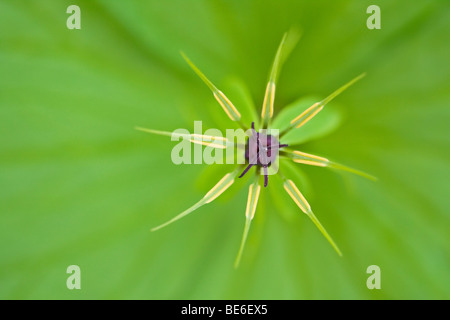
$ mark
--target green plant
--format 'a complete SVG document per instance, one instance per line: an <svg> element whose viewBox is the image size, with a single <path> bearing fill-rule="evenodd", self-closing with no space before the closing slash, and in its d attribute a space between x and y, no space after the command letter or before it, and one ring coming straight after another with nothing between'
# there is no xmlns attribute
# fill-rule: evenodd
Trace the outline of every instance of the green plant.
<svg viewBox="0 0 450 320"><path fill-rule="evenodd" d="M261 113L261 124L262 130L268 129L268 133L255 130L255 125L253 121L245 149L246 164L225 175L202 199L189 208L165 223L152 229L152 231L158 230L184 217L200 207L213 201L233 184L237 175L245 167L239 178L243 177L253 165L260 169L256 171L254 181L249 187L247 204L245 212L246 221L240 247L235 262L235 268L239 265L244 248L251 222L254 217L261 189L260 181L261 171L264 178L264 187L268 186L268 170L275 162L279 151L281 157L288 158L297 163L308 165L338 169L348 171L370 179L377 180L373 176L352 168L331 161L326 158L299 151L286 148L288 144L281 144L283 137L293 130L301 128L313 118L331 101L353 84L362 78L366 74L361 74L341 87L324 99L315 103L288 122L280 123L281 132L276 131L276 135L271 133L271 123L274 113L275 96L277 79L283 63L299 39L299 33L293 30L284 35L276 53L269 77ZM340 256L343 254L329 234L314 214L308 202L293 181L276 169L283 181L283 185L285 190L297 205L312 221ZM183 52L183 57L191 67L210 89L213 95L230 119L239 123L243 130L249 130L241 120L241 116L238 110L226 95L215 86ZM222 137L207 135L188 134L183 137L194 143L203 144L215 148L225 148L230 147L237 148L241 153L243 148L234 142ZM138 130L156 134L171 136L172 133L137 127Z"/></svg>

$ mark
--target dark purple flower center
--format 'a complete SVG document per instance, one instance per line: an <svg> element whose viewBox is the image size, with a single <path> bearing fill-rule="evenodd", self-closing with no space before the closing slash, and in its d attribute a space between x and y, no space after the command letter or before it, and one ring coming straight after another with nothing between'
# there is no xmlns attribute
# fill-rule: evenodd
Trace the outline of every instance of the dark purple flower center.
<svg viewBox="0 0 450 320"><path fill-rule="evenodd" d="M287 144L280 144L277 138L271 135L266 134L261 132L256 132L253 121L252 126L252 136L249 137L245 148L245 158L248 164L248 165L243 172L239 177L240 178L244 176L248 171L251 167L255 165L263 168L265 180L264 184L265 188L268 184L268 177L267 168L276 160L280 148L288 146Z"/></svg>

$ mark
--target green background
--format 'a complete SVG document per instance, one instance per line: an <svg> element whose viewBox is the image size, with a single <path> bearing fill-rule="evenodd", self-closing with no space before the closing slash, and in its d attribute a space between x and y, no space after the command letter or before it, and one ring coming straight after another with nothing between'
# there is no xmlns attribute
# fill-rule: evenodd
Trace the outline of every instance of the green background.
<svg viewBox="0 0 450 320"><path fill-rule="evenodd" d="M446 299L450 298L450 204L449 197L450 103L449 36L450 10L449 1L274 1L270 0L70 1L24 1L0 0L0 299ZM336 99L342 116L341 125L330 135L309 141L298 148L366 171L380 178L376 183L350 174L296 164L284 173L299 185L316 214L345 254L340 258L305 215L296 207L275 177L262 192L240 268L232 269L243 229L249 178L238 180L225 194L177 223L152 234L149 230L197 202L231 167L227 166L173 165L170 157L173 144L168 137L153 136L134 130L135 125L170 131L181 127L192 131L195 120L203 120L204 128L234 128L210 93L183 60L178 51L183 50L224 92L239 100L236 88L247 91L259 114L270 66L281 37L292 26L300 27L304 34L280 73L275 113L301 96L324 97L363 71L368 75ZM366 29L366 8L373 3L381 7L381 30ZM81 30L68 30L66 8L73 3L81 7ZM81 267L81 290L66 289L67 267L74 264ZM366 268L372 264L381 267L381 290L368 290Z"/></svg>

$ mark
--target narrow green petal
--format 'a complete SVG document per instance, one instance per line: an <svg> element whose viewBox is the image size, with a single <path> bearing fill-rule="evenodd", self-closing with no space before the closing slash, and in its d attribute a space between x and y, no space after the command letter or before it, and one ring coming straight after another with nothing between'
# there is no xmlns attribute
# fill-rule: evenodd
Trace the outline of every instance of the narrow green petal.
<svg viewBox="0 0 450 320"><path fill-rule="evenodd" d="M335 97L339 95L348 88L355 83L361 79L366 76L366 73L363 73L361 74L350 81L335 91L323 100L320 103L323 105L325 105L335 98Z"/></svg>
<svg viewBox="0 0 450 320"><path fill-rule="evenodd" d="M163 131L151 129L140 127L135 127L135 129L140 131L149 133L158 135L162 135L172 137L173 133L174 132L164 131ZM183 136L182 134L178 134L178 136Z"/></svg>
<svg viewBox="0 0 450 320"><path fill-rule="evenodd" d="M229 76L224 79L223 84L227 89L227 95L231 101L233 101L236 106L239 106L239 111L241 115L241 121L245 124L249 125L253 122L255 122L255 127L258 128L260 127L259 110L256 109L250 89L248 87L247 83L240 78L233 76Z"/></svg>
<svg viewBox="0 0 450 320"><path fill-rule="evenodd" d="M365 76L365 72L350 81L335 91L327 97L321 101L315 103L290 122L291 128L282 134L284 134L288 131L293 128L299 128L303 126L322 110L326 104L333 100L333 99L344 91L353 84Z"/></svg>
<svg viewBox="0 0 450 320"><path fill-rule="evenodd" d="M245 225L243 234L239 250L234 263L234 268L238 268L239 266L242 255L245 245L246 242L249 229L250 229L251 219L246 219L245 221Z"/></svg>
<svg viewBox="0 0 450 320"><path fill-rule="evenodd" d="M284 187L286 191L294 201L301 210L310 218L319 230L332 246L339 255L342 256L342 253L326 230L321 224L312 211L309 204L292 180L286 179L285 178Z"/></svg>
<svg viewBox="0 0 450 320"><path fill-rule="evenodd" d="M274 110L274 105L276 86L275 82L269 81L266 88L263 104L261 115L263 124L267 126L268 120L272 118Z"/></svg>
<svg viewBox="0 0 450 320"><path fill-rule="evenodd" d="M261 114L263 126L266 127L269 121L273 116L274 110L274 104L275 98L276 84L282 65L287 58L290 53L295 46L300 37L300 32L295 29L291 29L289 32L285 33L281 41L276 53L269 76L268 85L267 83Z"/></svg>
<svg viewBox="0 0 450 320"><path fill-rule="evenodd" d="M225 137L207 135L195 134L185 134L173 132L155 130L139 127L135 127L135 129L141 131L154 134L167 136L174 137L182 137L190 140L190 142L207 146L215 148L226 149L224 148L235 146L234 142L231 142Z"/></svg>
<svg viewBox="0 0 450 320"><path fill-rule="evenodd" d="M375 181L377 180L377 178L367 173L335 162L332 162L326 158L294 150L284 149L283 151L289 154L289 155L294 162L303 164L323 167L327 167L331 168L345 171L353 173L365 178Z"/></svg>
<svg viewBox="0 0 450 320"><path fill-rule="evenodd" d="M297 187L292 180L286 179L285 180L283 186L286 191L302 211L306 214L311 210L309 203L307 201L298 189Z"/></svg>
<svg viewBox="0 0 450 320"><path fill-rule="evenodd" d="M254 183L250 185L249 190L248 196L248 200L245 215L246 219L250 219L251 220L253 219L255 214L261 188L259 184L259 175L257 175Z"/></svg>
<svg viewBox="0 0 450 320"><path fill-rule="evenodd" d="M331 133L339 127L343 118L341 112L342 109L336 103L332 102L322 111L311 121L304 125L301 130L292 130L283 135L282 142L290 145L298 145L312 140L321 138ZM306 109L319 100L316 96L306 96L296 100L284 107L276 116L271 124L271 127L279 129L280 133L283 132L289 128L291 119L296 117Z"/></svg>
<svg viewBox="0 0 450 320"><path fill-rule="evenodd" d="M336 244L317 218L312 211L309 211L307 214L308 216L313 222L323 235L333 247L340 257L341 255L342 257L342 253Z"/></svg>
<svg viewBox="0 0 450 320"><path fill-rule="evenodd" d="M267 124L268 120L273 116L274 103L277 78L282 66L281 60L283 49L283 47L287 37L287 33L285 33L278 48L270 73L268 84L267 83L261 114L263 124Z"/></svg>
<svg viewBox="0 0 450 320"><path fill-rule="evenodd" d="M225 112L232 121L239 121L241 117L240 113L238 111L231 101L226 97L224 93L217 88L193 63L182 51L181 54L188 64L210 89L212 92L215 98L219 103Z"/></svg>
<svg viewBox="0 0 450 320"><path fill-rule="evenodd" d="M292 127L294 127L299 128L305 124L310 120L322 110L324 106L319 102L314 103L314 104L299 115L290 122Z"/></svg>
<svg viewBox="0 0 450 320"><path fill-rule="evenodd" d="M225 175L203 198L191 207L173 218L165 223L151 229L151 231L155 231L160 229L182 218L200 207L213 201L231 186L234 182L234 177L238 174L240 167L234 171Z"/></svg>
<svg viewBox="0 0 450 320"><path fill-rule="evenodd" d="M255 214L261 188L258 182L259 175L257 175L254 183L251 184L249 188L248 198L246 210L245 214L246 220L243 234L239 250L237 256L235 260L234 266L236 269L239 265L246 241L251 222Z"/></svg>
<svg viewBox="0 0 450 320"><path fill-rule="evenodd" d="M170 220L158 226L151 229L152 232L160 229L182 218L190 213L194 211L205 204L207 203L203 197L201 200L188 209L184 211Z"/></svg>
<svg viewBox="0 0 450 320"><path fill-rule="evenodd" d="M364 172L347 166L337 163L333 162L329 162L328 167L332 168L349 172L355 174L373 181L377 181L378 180L377 177L374 176Z"/></svg>
<svg viewBox="0 0 450 320"><path fill-rule="evenodd" d="M292 151L291 155L294 162L299 163L310 165L325 167L329 165L329 160L325 158L310 154L298 151L294 150L296 151Z"/></svg>

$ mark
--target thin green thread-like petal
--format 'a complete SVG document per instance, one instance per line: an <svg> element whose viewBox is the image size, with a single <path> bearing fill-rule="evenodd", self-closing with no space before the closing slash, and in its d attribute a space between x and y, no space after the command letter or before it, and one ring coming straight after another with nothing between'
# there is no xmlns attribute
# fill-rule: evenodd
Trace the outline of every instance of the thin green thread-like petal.
<svg viewBox="0 0 450 320"><path fill-rule="evenodd" d="M363 73L342 86L327 97L320 101L315 103L310 107L304 111L290 122L290 127L280 134L280 138L282 136L294 128L299 128L303 126L315 116L323 109L325 105L331 101L336 97L343 92L349 87L362 78L367 74Z"/></svg>
<svg viewBox="0 0 450 320"><path fill-rule="evenodd" d="M232 172L225 175L206 195L199 201L191 207L176 216L168 221L158 226L151 229L151 231L155 231L160 229L184 217L200 207L213 201L225 191L234 183L234 179L238 173L241 167L239 167Z"/></svg>
<svg viewBox="0 0 450 320"><path fill-rule="evenodd" d="M342 253L334 241L312 211L309 204L292 180L285 179L284 183L284 187L286 191L289 195L294 201L297 205L313 222L322 234L328 241L332 246L338 254L340 256L342 256Z"/></svg>
<svg viewBox="0 0 450 320"><path fill-rule="evenodd" d="M287 149L283 149L283 152L287 153L292 160L297 163L316 166L323 167L327 167L335 169L349 172L355 174L373 181L377 181L377 178L369 174L362 171L331 161L326 158L294 150Z"/></svg>
<svg viewBox="0 0 450 320"><path fill-rule="evenodd" d="M267 83L261 114L261 116L263 127L267 127L270 120L273 116L274 110L275 93L276 89L276 84L282 65L289 55L292 50L295 46L299 39L301 34L297 29L291 29L290 31L284 34L276 53L269 76L268 85Z"/></svg>
<svg viewBox="0 0 450 320"><path fill-rule="evenodd" d="M223 92L218 89L203 73L182 51L181 53L182 56L189 65L194 71L203 81L211 90L215 98L219 103L225 112L232 121L236 121L240 123L241 116L239 112L230 100L226 96Z"/></svg>
<svg viewBox="0 0 450 320"><path fill-rule="evenodd" d="M255 182L251 184L249 188L247 205L245 215L246 218L245 223L244 230L239 250L237 256L235 260L234 266L236 269L239 265L241 258L245 245L250 227L251 222L255 214L261 188L259 184L259 174L256 174Z"/></svg>
<svg viewBox="0 0 450 320"><path fill-rule="evenodd" d="M140 131L158 135L162 135L172 137L182 137L190 140L190 142L207 146L215 148L224 149L228 147L238 146L232 142L230 142L227 138L218 136L205 135L197 134L185 134L173 132L163 131L139 127L135 127L135 129Z"/></svg>

